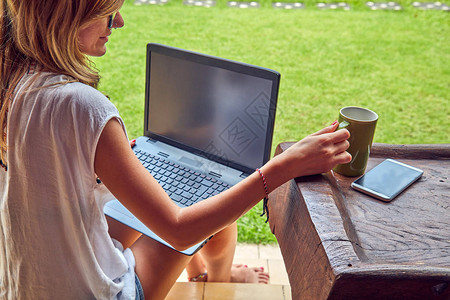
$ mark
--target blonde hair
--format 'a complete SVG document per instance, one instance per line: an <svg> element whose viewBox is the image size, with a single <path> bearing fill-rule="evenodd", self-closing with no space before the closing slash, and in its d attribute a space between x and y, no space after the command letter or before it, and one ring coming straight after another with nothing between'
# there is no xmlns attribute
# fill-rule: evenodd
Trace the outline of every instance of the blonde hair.
<svg viewBox="0 0 450 300"><path fill-rule="evenodd" d="M82 53L79 46L78 37L79 30L93 21L107 16L118 10L125 0L0 0L0 127L3 123L3 133L0 139L1 152L1 159L5 164L4 155L7 147L6 142L6 127L7 113L13 97L14 89L30 64L35 63L47 71L70 76L74 81L78 81L94 87L98 86L99 76L88 57Z"/></svg>

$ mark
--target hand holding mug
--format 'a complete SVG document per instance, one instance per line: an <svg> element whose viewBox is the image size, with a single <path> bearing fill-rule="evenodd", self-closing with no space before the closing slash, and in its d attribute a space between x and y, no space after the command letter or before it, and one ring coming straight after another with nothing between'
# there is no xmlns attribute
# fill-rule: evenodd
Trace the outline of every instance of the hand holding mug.
<svg viewBox="0 0 450 300"><path fill-rule="evenodd" d="M336 172L346 176L358 176L364 174L369 156L375 131L378 115L374 112L365 108L355 107L345 107L340 110L339 119L340 123L338 129L346 128L350 133L350 137L347 141L351 144L346 151L352 155L352 159L350 163L337 165L333 170Z"/></svg>

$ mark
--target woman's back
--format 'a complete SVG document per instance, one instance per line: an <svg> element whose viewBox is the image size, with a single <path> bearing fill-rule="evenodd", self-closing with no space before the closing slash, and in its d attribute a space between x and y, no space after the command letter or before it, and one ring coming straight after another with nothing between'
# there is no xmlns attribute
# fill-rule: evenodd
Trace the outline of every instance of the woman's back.
<svg viewBox="0 0 450 300"><path fill-rule="evenodd" d="M0 297L9 288L9 297L24 299L67 299L68 291L80 298L110 298L123 288L123 284L111 282L127 273L128 267L123 254L115 248L107 231L106 221L102 209L107 193L103 193L104 186L96 184L94 168L94 160L96 145L103 126L112 118L119 118L118 112L112 103L98 91L80 83L57 84L63 81L68 81L68 77L47 73L24 76L16 90L16 96L10 110L8 120L8 156L8 171L0 171L0 189L3 193L0 202L1 223L0 244L1 253L0 260L0 277L3 281L0 287ZM133 255L125 253L134 268ZM27 87L28 83L44 88Z"/></svg>

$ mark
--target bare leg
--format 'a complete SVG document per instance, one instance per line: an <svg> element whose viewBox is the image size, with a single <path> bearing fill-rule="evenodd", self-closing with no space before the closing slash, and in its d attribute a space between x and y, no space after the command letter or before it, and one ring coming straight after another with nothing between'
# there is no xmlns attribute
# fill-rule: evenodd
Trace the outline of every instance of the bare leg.
<svg viewBox="0 0 450 300"><path fill-rule="evenodd" d="M114 219L107 216L106 217L109 229L109 233L111 237L121 242L124 248L125 249L131 247L131 246L142 234L139 232L119 222Z"/></svg>
<svg viewBox="0 0 450 300"><path fill-rule="evenodd" d="M237 236L237 226L234 222L233 224L216 234L193 258L186 268L189 278L195 277L203 273L207 270L208 274L207 281L212 282L226 282L259 283L269 283L269 275L261 268L249 268L243 265L232 265L236 246Z"/></svg>
<svg viewBox="0 0 450 300"><path fill-rule="evenodd" d="M233 223L232 225L215 234L213 238L199 251L199 258L202 259L208 273L208 281L215 282L230 282L231 276L231 268L235 252L237 237L237 224ZM189 274L189 268L188 273L189 277L197 276L198 274L193 275Z"/></svg>
<svg viewBox="0 0 450 300"><path fill-rule="evenodd" d="M192 258L192 259L186 267L186 270L188 275L188 279L195 278L197 278L195 281L206 281L207 279L206 277L200 278L199 279L198 276L205 273L206 271L206 267L203 259L200 252L197 252Z"/></svg>
<svg viewBox="0 0 450 300"><path fill-rule="evenodd" d="M152 239L112 219L108 218L109 230L111 236L121 242L124 246L132 249L136 262L136 272L141 282L145 295L147 299L164 299L185 267L188 269L189 277L194 277L204 272L205 266L208 271L208 281L223 282L257 282L258 276L253 276L257 273L264 273L258 268L247 268L241 265L237 266L232 266L237 237L237 228L236 224L231 225L215 235L205 246L199 253L194 256L193 263L186 267L193 257L187 256L175 251ZM193 273L189 274L189 268Z"/></svg>
<svg viewBox="0 0 450 300"><path fill-rule="evenodd" d="M181 273L191 259L191 257L180 253L144 235L133 244L131 248L135 257L136 263L136 272L142 285L146 299L154 299L156 300L165 298Z"/></svg>
<svg viewBox="0 0 450 300"><path fill-rule="evenodd" d="M164 299L172 287L183 270L190 261L192 257L179 253L152 239L111 218L107 217L110 236L121 242L124 248L131 248L135 258L136 264L135 270L142 285L146 299Z"/></svg>

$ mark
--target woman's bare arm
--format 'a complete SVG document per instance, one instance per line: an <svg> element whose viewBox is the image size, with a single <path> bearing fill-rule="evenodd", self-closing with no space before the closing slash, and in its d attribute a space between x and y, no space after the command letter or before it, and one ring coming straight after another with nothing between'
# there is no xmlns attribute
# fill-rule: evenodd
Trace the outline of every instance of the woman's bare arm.
<svg viewBox="0 0 450 300"><path fill-rule="evenodd" d="M187 208L180 208L171 201L166 193L148 171L144 168L131 149L121 126L117 120L113 119L105 127L98 142L95 160L95 171L105 185L130 211L153 231L178 249L184 249L196 243L229 225L258 203L265 195L264 186L259 174L255 172L241 182L224 192ZM260 168L266 179L270 191L292 178L329 171L336 164L349 162L352 157L345 151L348 147L347 139L349 135L348 131L342 130L334 132L338 124L335 124L307 137L294 145L282 154L273 158L267 164Z"/></svg>

